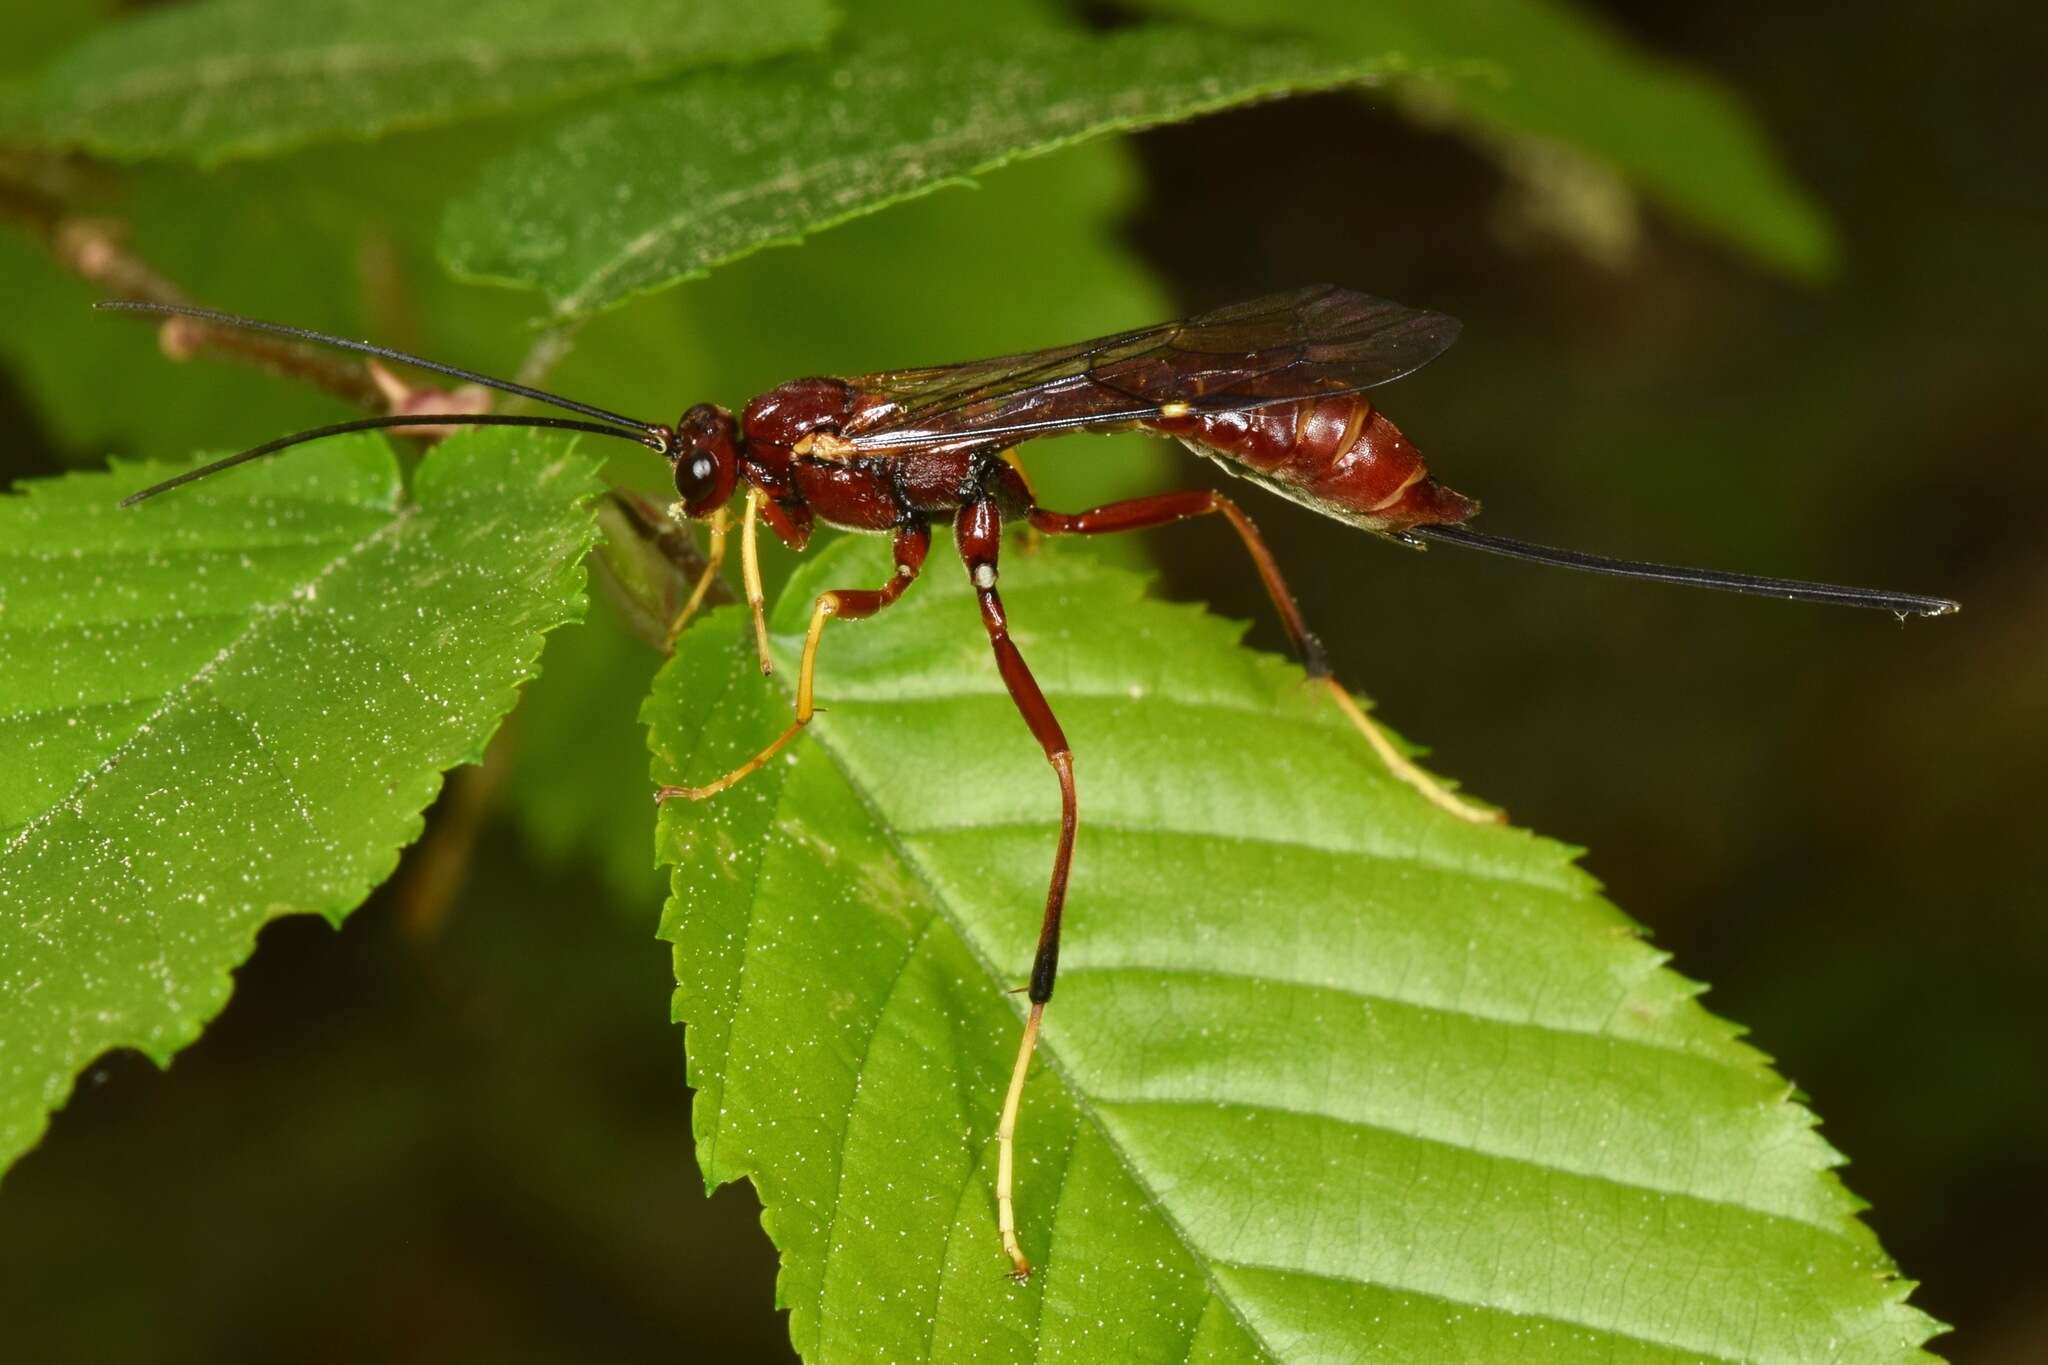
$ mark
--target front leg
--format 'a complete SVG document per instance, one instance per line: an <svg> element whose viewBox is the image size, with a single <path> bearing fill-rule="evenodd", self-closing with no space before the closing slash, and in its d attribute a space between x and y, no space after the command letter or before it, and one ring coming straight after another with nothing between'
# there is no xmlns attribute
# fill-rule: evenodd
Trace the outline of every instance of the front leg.
<svg viewBox="0 0 2048 1365"><path fill-rule="evenodd" d="M704 602L724 560L730 517L726 508L720 506L708 522L708 542L704 562L688 600L669 625L665 639L665 652L673 654L680 635Z"/></svg>
<svg viewBox="0 0 2048 1365"><path fill-rule="evenodd" d="M1015 1135L1024 1085L1046 1004L1052 995L1057 970L1061 924L1078 821L1071 749L1057 720L1009 633L997 585L1002 520L994 501L982 500L961 508L956 518L956 544L978 598L981 614L1001 674L1013 700L1053 768L1061 790L1061 825L1028 989L1029 1011L997 1128L998 1150L997 1197L999 1230L1017 1280L1028 1278L1031 1268L1018 1243L1015 1230L1014 1191Z"/></svg>
<svg viewBox="0 0 2048 1365"><path fill-rule="evenodd" d="M720 793L766 764L808 724L814 713L813 684L815 662L825 623L832 618L855 619L870 617L898 599L918 577L930 545L930 526L921 520L899 527L894 544L895 573L883 588L872 590L830 590L815 599L799 670L794 720L781 734L757 754L727 774L703 786L662 786L656 792L657 803L677 798L699 800ZM757 611L758 650L766 672L767 655L766 632ZM749 583L750 595L758 585Z"/></svg>

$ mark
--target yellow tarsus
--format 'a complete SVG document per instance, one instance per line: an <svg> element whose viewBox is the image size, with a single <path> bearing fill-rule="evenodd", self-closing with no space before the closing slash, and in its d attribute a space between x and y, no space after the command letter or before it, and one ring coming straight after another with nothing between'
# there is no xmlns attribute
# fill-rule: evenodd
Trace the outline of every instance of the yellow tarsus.
<svg viewBox="0 0 2048 1365"><path fill-rule="evenodd" d="M1012 1278L1020 1282L1029 1279L1032 1269L1017 1240L1014 1201L1015 1136L1023 1091L1039 1030L1044 1007L1043 1003L1033 1003L1030 1008L997 1128L998 1164L996 1188L999 1231L1004 1249L1012 1261Z"/></svg>
<svg viewBox="0 0 2048 1365"><path fill-rule="evenodd" d="M657 804L672 799L701 800L722 792L764 766L808 724L814 714L813 685L816 658L825 623L838 611L839 599L836 593L829 592L819 596L815 601L799 669L795 716L791 724L768 745L743 764L718 779L701 786L661 786L656 793Z"/></svg>
<svg viewBox="0 0 2048 1365"><path fill-rule="evenodd" d="M1399 752L1377 724L1373 722L1347 690L1332 677L1315 679L1324 686L1340 708L1396 777L1416 790L1434 804L1459 818L1475 823L1500 823L1505 821L1505 812L1468 802L1449 790Z"/></svg>

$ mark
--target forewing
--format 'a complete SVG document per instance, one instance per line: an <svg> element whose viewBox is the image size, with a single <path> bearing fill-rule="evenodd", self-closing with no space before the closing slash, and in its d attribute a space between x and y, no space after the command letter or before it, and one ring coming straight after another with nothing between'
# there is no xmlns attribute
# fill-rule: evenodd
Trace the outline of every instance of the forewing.
<svg viewBox="0 0 2048 1365"><path fill-rule="evenodd" d="M1132 423L1181 411L1229 410L1370 388L1401 377L1437 356L1457 338L1457 320L1325 284L1230 305L1188 319L1056 348L961 364L871 374L847 382L882 399L840 434L861 449L899 449L1009 440L1082 427Z"/></svg>

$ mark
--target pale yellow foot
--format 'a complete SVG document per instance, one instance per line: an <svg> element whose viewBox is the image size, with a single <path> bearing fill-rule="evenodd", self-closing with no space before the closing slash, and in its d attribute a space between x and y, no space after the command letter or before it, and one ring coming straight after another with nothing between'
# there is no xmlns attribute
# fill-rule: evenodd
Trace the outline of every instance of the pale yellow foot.
<svg viewBox="0 0 2048 1365"><path fill-rule="evenodd" d="M1029 1279L1032 1269L1017 1240L1014 1206L1014 1167L1015 1137L1023 1089L1037 1038L1044 1007L1043 1003L1033 1003L1030 1008L997 1128L998 1150L997 1193L998 1224L1003 1246L1013 1265L1011 1277L1019 1283Z"/></svg>
<svg viewBox="0 0 2048 1365"><path fill-rule="evenodd" d="M1461 819L1476 823L1503 823L1506 812L1467 801L1445 787L1399 752L1346 689L1334 678L1315 679L1324 686L1338 706L1352 722L1395 776L1415 789L1432 803Z"/></svg>

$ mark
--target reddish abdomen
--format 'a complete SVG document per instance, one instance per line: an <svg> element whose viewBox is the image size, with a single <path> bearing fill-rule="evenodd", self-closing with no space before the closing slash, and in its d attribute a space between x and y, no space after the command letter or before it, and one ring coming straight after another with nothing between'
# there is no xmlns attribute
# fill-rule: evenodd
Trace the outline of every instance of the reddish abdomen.
<svg viewBox="0 0 2048 1365"><path fill-rule="evenodd" d="M1345 522L1385 533L1419 525L1461 522L1477 511L1477 504L1429 476L1419 451L1363 394L1349 394L1250 409L1155 419L1142 425L1179 439L1197 452L1238 466L1236 470L1287 497Z"/></svg>

